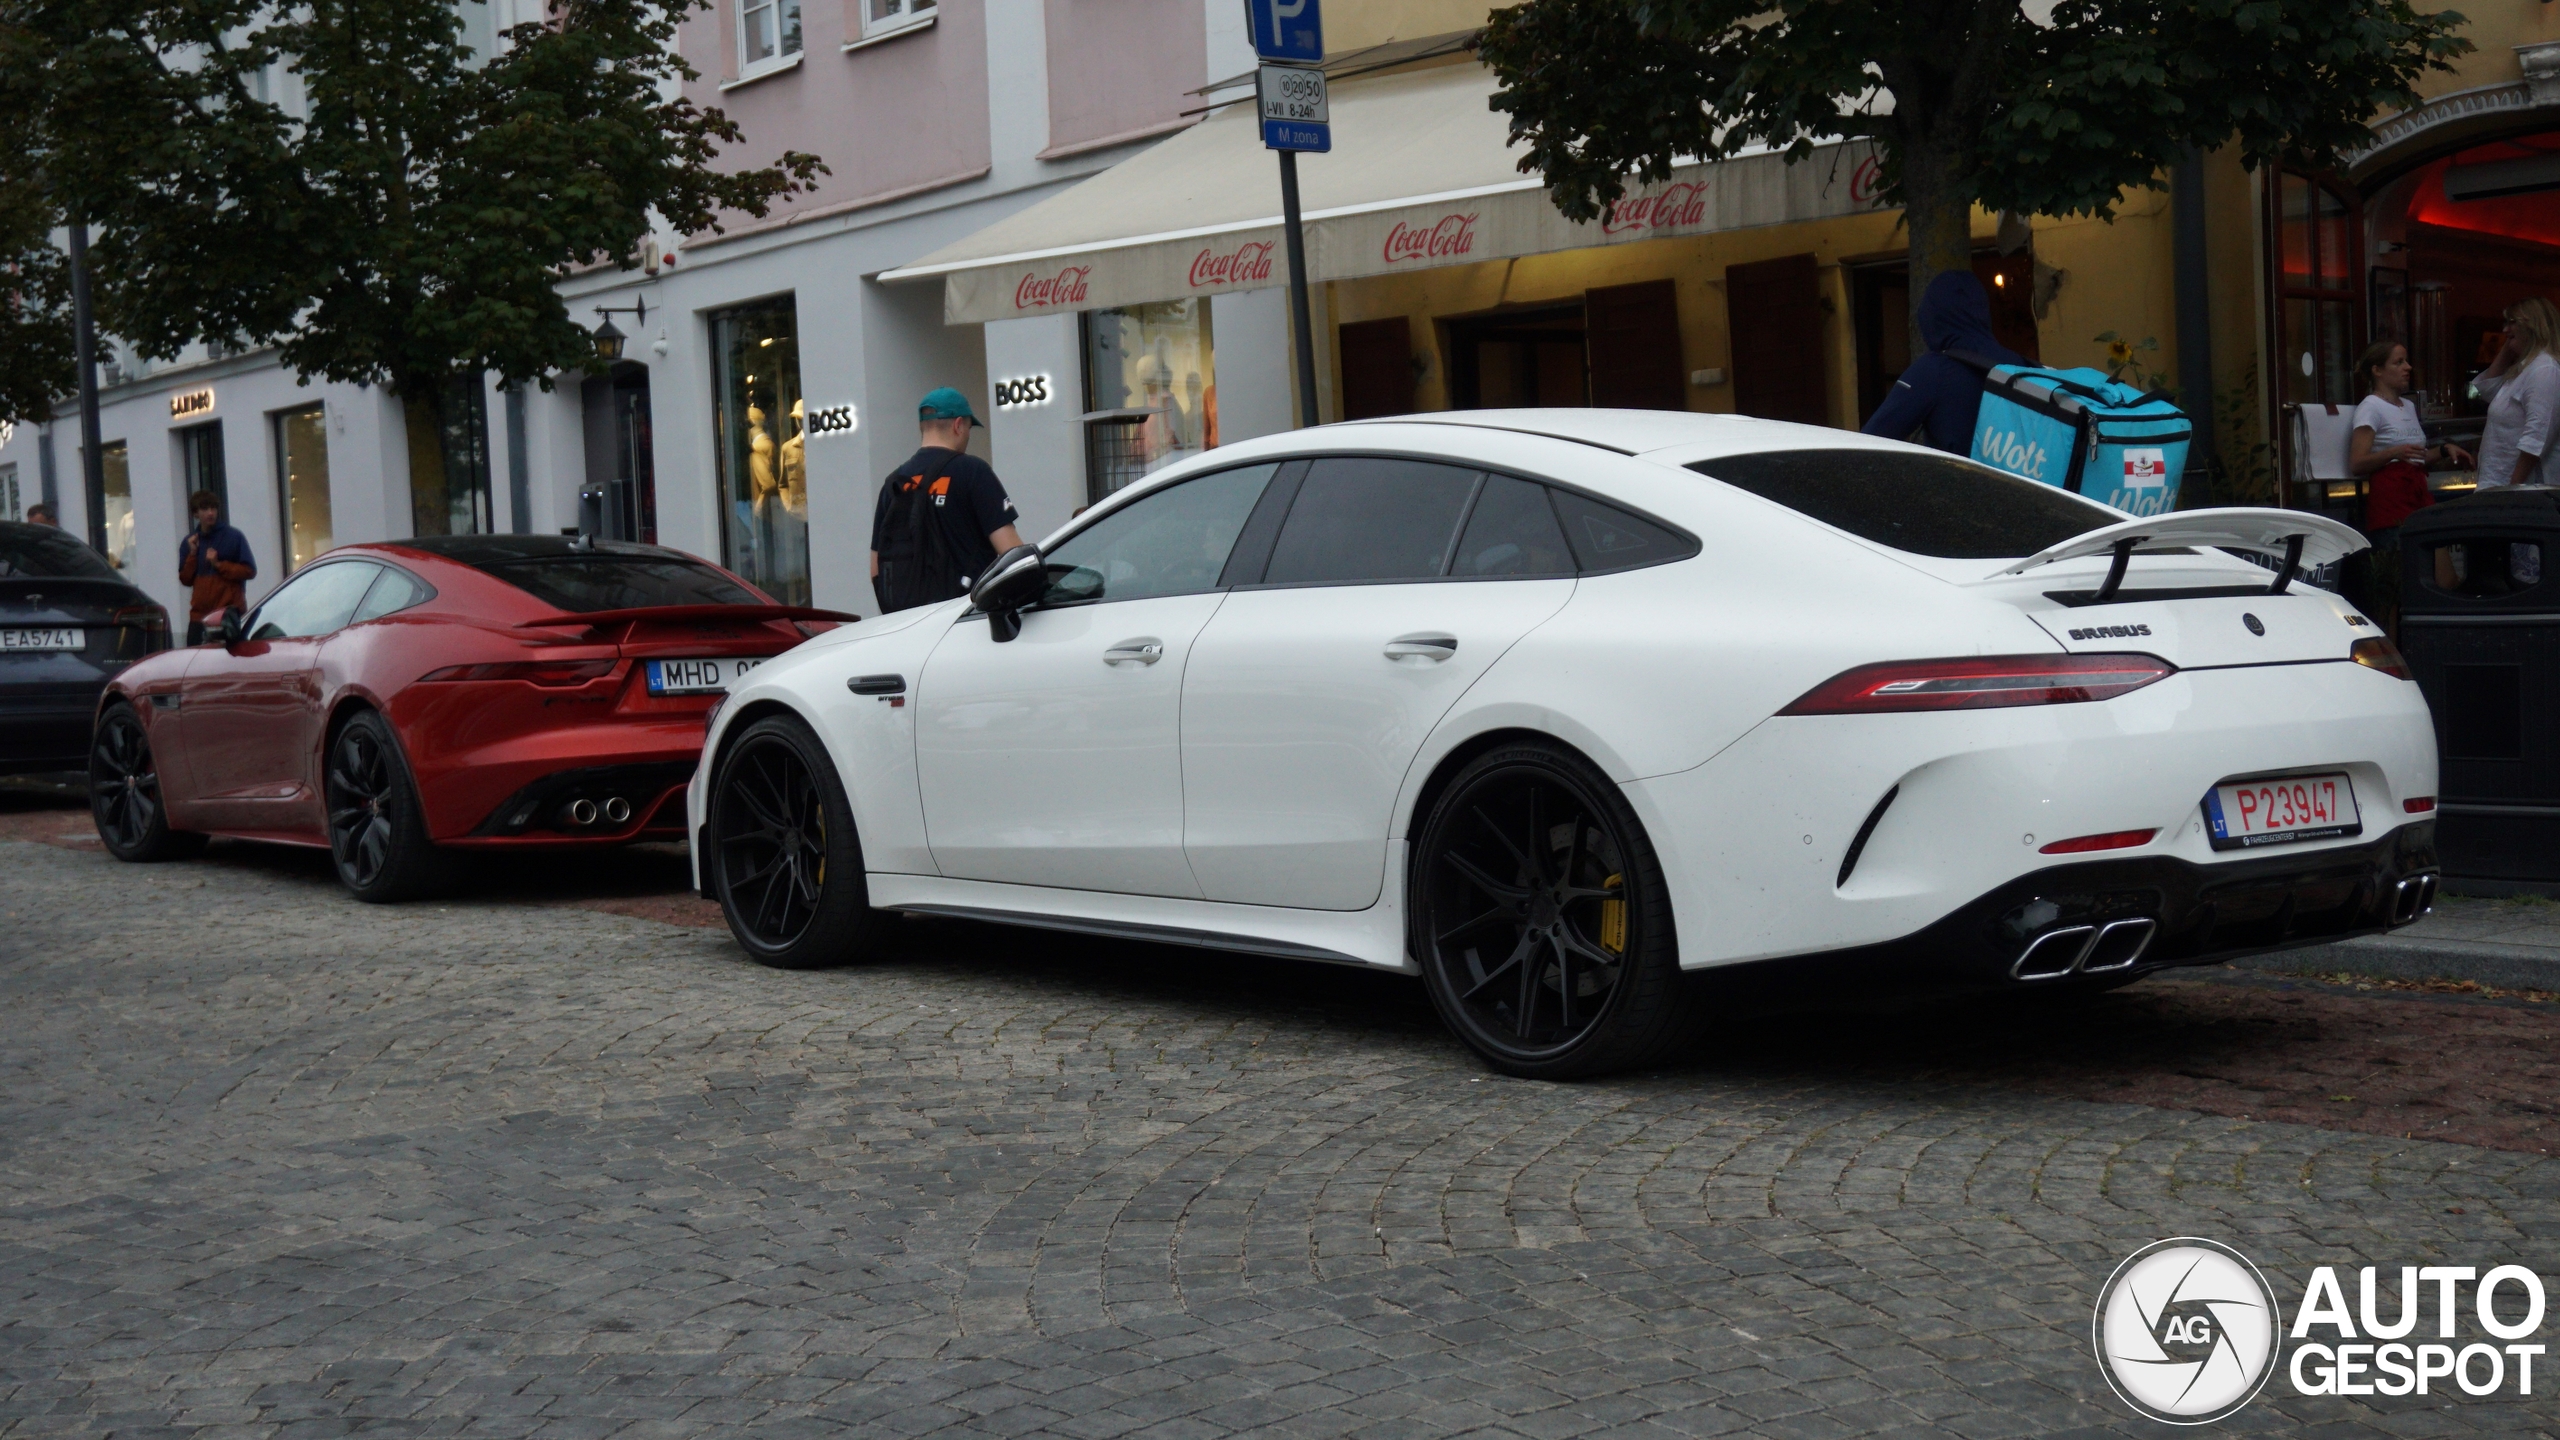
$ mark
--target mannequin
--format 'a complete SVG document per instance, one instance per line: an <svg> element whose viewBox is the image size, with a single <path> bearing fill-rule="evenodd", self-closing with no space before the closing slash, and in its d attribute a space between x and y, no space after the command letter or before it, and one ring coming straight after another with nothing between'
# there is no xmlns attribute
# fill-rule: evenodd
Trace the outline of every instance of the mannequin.
<svg viewBox="0 0 2560 1440"><path fill-rule="evenodd" d="M750 404L747 409L749 436L749 467L754 499L760 511L779 488L775 467L775 444L766 428L766 414L760 407Z"/></svg>
<svg viewBox="0 0 2560 1440"><path fill-rule="evenodd" d="M806 517L806 498L804 401L795 398L789 411L794 433L779 446L779 478L781 498L786 509L795 517Z"/></svg>

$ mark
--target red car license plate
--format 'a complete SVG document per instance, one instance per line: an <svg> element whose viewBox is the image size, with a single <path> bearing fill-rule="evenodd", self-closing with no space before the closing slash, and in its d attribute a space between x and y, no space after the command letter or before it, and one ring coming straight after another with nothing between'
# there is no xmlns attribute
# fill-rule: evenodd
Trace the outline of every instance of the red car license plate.
<svg viewBox="0 0 2560 1440"><path fill-rule="evenodd" d="M2203 800L2213 849L2239 849L2361 834L2360 816L2349 777L2344 772L2226 782L2213 788Z"/></svg>

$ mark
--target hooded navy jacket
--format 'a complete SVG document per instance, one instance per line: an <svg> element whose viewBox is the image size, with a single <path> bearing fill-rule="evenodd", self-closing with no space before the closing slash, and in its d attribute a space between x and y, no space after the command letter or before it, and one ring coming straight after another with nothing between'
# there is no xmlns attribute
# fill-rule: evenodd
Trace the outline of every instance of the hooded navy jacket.
<svg viewBox="0 0 2560 1440"><path fill-rule="evenodd" d="M1864 433L1899 440L1922 428L1928 445L1958 455L1969 454L1981 397L1982 373L1942 352L1964 350L2001 364L2022 365L2030 362L1999 344L1993 333L1987 295L1977 277L1969 271L1940 272L1925 290L1917 319L1926 352L1910 365L1863 428Z"/></svg>

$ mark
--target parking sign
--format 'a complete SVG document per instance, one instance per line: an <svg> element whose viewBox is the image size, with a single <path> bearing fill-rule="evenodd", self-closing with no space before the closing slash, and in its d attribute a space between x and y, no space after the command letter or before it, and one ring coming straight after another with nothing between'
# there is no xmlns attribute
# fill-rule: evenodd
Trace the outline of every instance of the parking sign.
<svg viewBox="0 0 2560 1440"><path fill-rule="evenodd" d="M1285 65L1263 65L1257 73L1257 95L1264 142L1268 149L1310 152L1330 151L1329 107L1326 77L1321 71Z"/></svg>
<svg viewBox="0 0 2560 1440"><path fill-rule="evenodd" d="M1251 38L1257 56L1261 59L1319 65L1324 57L1320 0L1246 0Z"/></svg>

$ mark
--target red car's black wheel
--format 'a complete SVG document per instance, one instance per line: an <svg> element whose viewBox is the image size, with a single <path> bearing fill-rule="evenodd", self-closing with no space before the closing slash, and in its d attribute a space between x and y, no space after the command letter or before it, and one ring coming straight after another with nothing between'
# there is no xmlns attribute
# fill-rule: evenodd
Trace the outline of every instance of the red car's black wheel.
<svg viewBox="0 0 2560 1440"><path fill-rule="evenodd" d="M1559 747L1525 744L1504 747L1472 761L1441 793L1417 839L1413 876L1411 947L1442 1018L1478 1053L1506 1073L1552 1080L1645 1064L1677 1044L1690 1030L1688 991L1679 972L1666 881L1631 808L1609 779L1581 757Z"/></svg>
<svg viewBox="0 0 2560 1440"><path fill-rule="evenodd" d="M359 711L342 724L331 741L324 779L329 845L340 881L361 901L387 903L429 894L450 879L450 861L429 840L413 780L388 723L376 712Z"/></svg>
<svg viewBox="0 0 2560 1440"><path fill-rule="evenodd" d="M107 850L123 861L148 862L200 854L207 840L203 835L173 830L168 826L156 761L146 730L128 704L116 702L104 713L94 734L89 767L89 794L94 823Z"/></svg>
<svg viewBox="0 0 2560 1440"><path fill-rule="evenodd" d="M715 773L709 803L710 848L705 862L713 867L715 889L735 937L760 962L783 968L811 968L858 957L876 944L881 917L868 906L867 887L851 807L832 762L815 736L796 718L774 717L755 722L728 744Z"/></svg>

